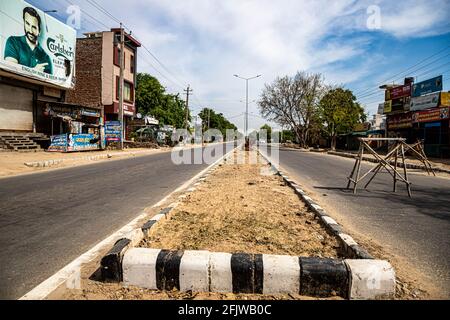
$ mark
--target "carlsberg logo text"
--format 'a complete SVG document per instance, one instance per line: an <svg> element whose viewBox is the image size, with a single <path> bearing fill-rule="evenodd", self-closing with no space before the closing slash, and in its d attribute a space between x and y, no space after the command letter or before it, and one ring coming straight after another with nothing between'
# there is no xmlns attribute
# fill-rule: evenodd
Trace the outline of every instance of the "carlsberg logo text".
<svg viewBox="0 0 450 320"><path fill-rule="evenodd" d="M74 53L72 48L67 48L64 44L58 43L55 42L57 41L51 38L48 38L47 42L47 46L51 53L55 54L55 56L60 57L62 57L69 60L73 60L74 56Z"/></svg>

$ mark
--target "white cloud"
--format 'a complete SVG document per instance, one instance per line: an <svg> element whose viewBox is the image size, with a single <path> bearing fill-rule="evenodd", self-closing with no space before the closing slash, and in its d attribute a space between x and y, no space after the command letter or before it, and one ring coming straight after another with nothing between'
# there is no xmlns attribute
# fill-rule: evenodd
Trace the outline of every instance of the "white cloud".
<svg viewBox="0 0 450 320"><path fill-rule="evenodd" d="M446 0L410 0L406 1L374 0L343 0L339 1L311 0L298 1L240 0L166 0L127 0L125 11L123 1L113 0L96 0L126 23L139 38L176 76L176 85L159 76L145 63L140 63L141 71L153 72L171 91L179 91L178 82L186 86L189 82L194 90L193 104L198 105L198 99L203 104L216 108L228 117L244 111L244 105L235 102L245 98L245 82L232 77L235 72L243 76L264 75L250 83L250 100L257 98L264 84L273 80L277 75L294 74L297 70L320 71L333 83L350 83L366 77L371 71L370 65L348 64L354 59L365 55L368 61L382 58L379 54L368 52L368 46L378 32L383 32L398 38L419 37L432 34L448 32L448 16L450 2ZM374 4L381 7L381 31L371 32L366 27L367 16L366 8ZM265 122L255 117L250 117L250 127L259 127ZM161 67L141 49L140 54L165 73ZM250 111L257 113L257 105L252 105ZM94 15L93 8L80 1Z"/></svg>

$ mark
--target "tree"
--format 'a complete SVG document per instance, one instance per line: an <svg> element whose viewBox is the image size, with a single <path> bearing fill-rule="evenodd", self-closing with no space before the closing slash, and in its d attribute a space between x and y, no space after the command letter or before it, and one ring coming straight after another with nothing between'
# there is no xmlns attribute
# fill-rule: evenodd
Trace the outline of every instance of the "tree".
<svg viewBox="0 0 450 320"><path fill-rule="evenodd" d="M272 128L267 124L264 125L259 129L267 131L266 132L267 138L267 142L269 143L271 142L272 132ZM258 134L258 138L259 140L259 136Z"/></svg>
<svg viewBox="0 0 450 320"><path fill-rule="evenodd" d="M356 101L356 98L350 90L346 90L342 88L336 88L331 90L324 96L320 102L320 114L323 124L324 124L323 129L331 139L331 147L334 151L336 147L336 141L337 135L351 132L356 124L366 121L366 116L364 112L364 108Z"/></svg>
<svg viewBox="0 0 450 320"><path fill-rule="evenodd" d="M320 131L319 110L319 103L326 91L326 87L323 79L320 74L309 74L302 72L298 72L294 77L286 76L282 78L278 78L270 85L266 84L259 102L260 113L263 117L276 123L282 126L289 126L294 132L301 146L307 148L314 134Z"/></svg>
<svg viewBox="0 0 450 320"><path fill-rule="evenodd" d="M136 105L138 112L144 115L152 116L159 120L161 125L171 125L177 128L184 128L185 124L185 118L186 114L185 103L178 95L173 95L165 93L165 89L155 77L145 73L137 73L136 100ZM191 121L190 113L189 115L188 120Z"/></svg>
<svg viewBox="0 0 450 320"><path fill-rule="evenodd" d="M199 114L200 118L202 119L203 127L204 132L210 129L216 129L220 131L225 138L227 130L237 130L237 128L234 124L230 122L224 117L222 113L217 114L213 109L208 108L204 108ZM207 126L209 122L209 127Z"/></svg>

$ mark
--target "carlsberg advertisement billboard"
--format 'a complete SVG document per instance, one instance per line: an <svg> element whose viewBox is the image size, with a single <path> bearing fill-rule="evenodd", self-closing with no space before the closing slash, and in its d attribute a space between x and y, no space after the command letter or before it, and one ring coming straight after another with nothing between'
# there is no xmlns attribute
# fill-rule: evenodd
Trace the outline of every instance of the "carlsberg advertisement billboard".
<svg viewBox="0 0 450 320"><path fill-rule="evenodd" d="M73 88L74 84L76 36L76 30L41 11L22 0L0 0L0 69L30 78L59 86L65 88Z"/></svg>

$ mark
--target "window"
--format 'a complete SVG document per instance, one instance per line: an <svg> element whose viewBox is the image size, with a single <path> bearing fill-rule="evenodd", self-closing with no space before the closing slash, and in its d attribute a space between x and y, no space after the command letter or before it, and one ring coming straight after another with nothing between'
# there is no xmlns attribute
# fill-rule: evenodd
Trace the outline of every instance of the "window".
<svg viewBox="0 0 450 320"><path fill-rule="evenodd" d="M119 68L120 66L120 53L121 51L119 47L118 46L114 46L114 65L118 66Z"/></svg>
<svg viewBox="0 0 450 320"><path fill-rule="evenodd" d="M135 56L131 55L130 60L130 71L133 75L134 74L134 70L135 68L134 64L135 60L134 62L134 57Z"/></svg>
<svg viewBox="0 0 450 320"><path fill-rule="evenodd" d="M132 103L134 103L134 86L132 83L125 80L124 82L123 97L124 101ZM119 100L119 93L120 81L120 77L116 76L116 99Z"/></svg>
<svg viewBox="0 0 450 320"><path fill-rule="evenodd" d="M128 82L124 82L124 101L127 101L132 102L133 100L133 86L132 84Z"/></svg>

